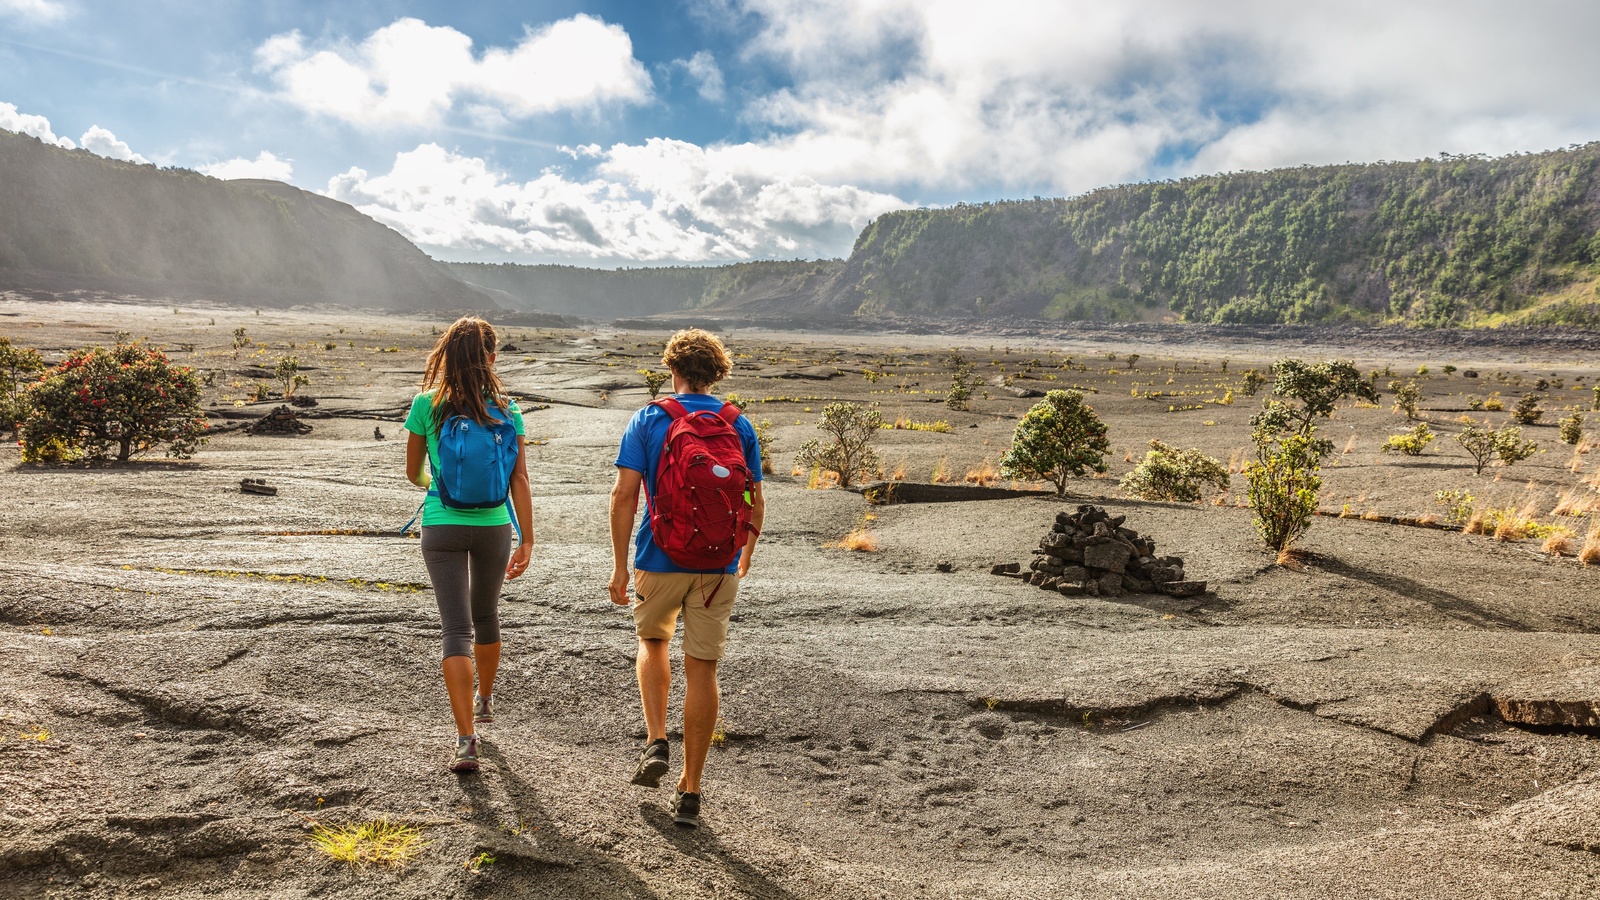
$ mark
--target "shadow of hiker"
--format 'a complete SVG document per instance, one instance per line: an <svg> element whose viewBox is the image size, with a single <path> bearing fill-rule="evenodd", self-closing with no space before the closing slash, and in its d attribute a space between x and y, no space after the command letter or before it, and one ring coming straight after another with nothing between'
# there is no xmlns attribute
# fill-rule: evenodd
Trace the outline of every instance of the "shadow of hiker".
<svg viewBox="0 0 1600 900"><path fill-rule="evenodd" d="M620 862L583 846L562 835L535 792L497 748L488 741L480 742L480 757L493 766L477 774L457 776L462 790L472 801L475 812L470 823L476 828L472 853L486 852L497 859L482 882L471 887L473 896L620 898L655 898L659 896ZM529 840L508 832L491 815L486 822L480 813L496 806L495 787L502 787L518 830L535 835Z"/></svg>
<svg viewBox="0 0 1600 900"><path fill-rule="evenodd" d="M1316 567L1331 574L1358 581L1428 604L1443 614L1482 628L1498 628L1524 632L1538 630L1533 626L1501 614L1480 604L1451 593L1431 587L1406 577L1386 572L1378 572L1347 563L1336 558L1318 554L1314 560Z"/></svg>
<svg viewBox="0 0 1600 900"><path fill-rule="evenodd" d="M744 861L732 855L722 847L715 834L703 823L699 828L691 829L676 825L667 810L649 803L640 803L640 813L645 822L657 831L680 853L720 868L733 878L738 892L745 896L775 900L794 900L795 895L774 883L765 875Z"/></svg>

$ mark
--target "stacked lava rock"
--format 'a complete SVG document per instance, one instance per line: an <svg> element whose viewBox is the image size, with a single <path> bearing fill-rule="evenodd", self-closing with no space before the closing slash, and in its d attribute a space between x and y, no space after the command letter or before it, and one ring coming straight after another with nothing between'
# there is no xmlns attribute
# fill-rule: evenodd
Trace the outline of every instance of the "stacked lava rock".
<svg viewBox="0 0 1600 900"><path fill-rule="evenodd" d="M310 433L313 426L301 421L293 409L286 405L280 405L263 417L245 428L249 434L282 434L297 435Z"/></svg>
<svg viewBox="0 0 1600 900"><path fill-rule="evenodd" d="M1125 516L1110 516L1104 509L1083 504L1075 513L1059 512L1051 531L1043 538L1026 573L1015 563L996 566L993 574L1019 577L1035 586L1065 594L1082 593L1092 595L1120 596L1125 593L1159 593L1180 597L1203 593L1207 583L1184 580L1184 560L1175 556L1155 557L1155 542L1124 526Z"/></svg>

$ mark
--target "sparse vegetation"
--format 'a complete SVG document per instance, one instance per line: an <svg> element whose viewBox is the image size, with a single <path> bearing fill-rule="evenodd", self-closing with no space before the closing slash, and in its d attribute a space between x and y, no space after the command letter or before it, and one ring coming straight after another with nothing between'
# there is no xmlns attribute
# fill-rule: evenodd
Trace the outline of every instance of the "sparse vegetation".
<svg viewBox="0 0 1600 900"><path fill-rule="evenodd" d="M1226 491L1230 485L1229 473L1221 462L1194 448L1182 450L1152 439L1144 460L1120 480L1120 487L1130 495L1143 499L1193 503L1202 499L1202 487L1208 484L1220 491Z"/></svg>
<svg viewBox="0 0 1600 900"><path fill-rule="evenodd" d="M1091 472L1102 473L1108 470L1103 458L1110 450L1106 427L1092 408L1083 402L1083 395L1076 391L1052 390L1026 413L1014 432L1012 445L1001 459L1001 474L1008 478L1049 481L1055 485L1057 494L1065 494L1067 479Z"/></svg>
<svg viewBox="0 0 1600 900"><path fill-rule="evenodd" d="M1426 448L1436 437L1427 423L1417 423L1411 431L1393 435L1388 438L1381 447L1383 452L1398 452L1408 456L1419 456L1423 454Z"/></svg>
<svg viewBox="0 0 1600 900"><path fill-rule="evenodd" d="M805 443L796 455L796 465L807 468L815 467L836 474L841 487L848 487L878 470L878 456L872 445L874 437L883 424L882 416L877 406L837 402L825 406L816 427L826 434L826 439L814 439Z"/></svg>
<svg viewBox="0 0 1600 900"><path fill-rule="evenodd" d="M291 397L297 388L309 384L311 380L306 376L299 374L299 365L297 357L293 356L280 357L273 375L282 387L282 397L287 398Z"/></svg>
<svg viewBox="0 0 1600 900"><path fill-rule="evenodd" d="M1536 423L1542 418L1544 411L1540 405L1544 398L1540 393L1529 393L1520 398L1511 415L1514 421L1523 425L1531 425Z"/></svg>
<svg viewBox="0 0 1600 900"><path fill-rule="evenodd" d="M1497 458L1503 465L1508 466L1532 456L1538 446L1532 441L1523 441L1521 428L1513 425L1507 425L1495 430L1486 426L1471 425L1463 429L1455 439L1474 461L1474 475L1481 475L1484 468Z"/></svg>
<svg viewBox="0 0 1600 900"><path fill-rule="evenodd" d="M1584 418L1581 412L1575 409L1559 421L1559 435L1562 442L1575 446L1582 442Z"/></svg>
<svg viewBox="0 0 1600 900"><path fill-rule="evenodd" d="M1405 382L1395 380L1389 382L1388 387L1394 394L1394 401L1393 410L1404 414L1408 420L1415 420L1418 416L1418 403L1420 399L1420 389L1414 380L1409 380Z"/></svg>
<svg viewBox="0 0 1600 900"><path fill-rule="evenodd" d="M1446 507L1447 511L1447 521L1451 524L1459 526L1463 525L1472 517L1475 503L1475 496L1463 489L1446 489L1437 491L1434 496L1436 502Z"/></svg>

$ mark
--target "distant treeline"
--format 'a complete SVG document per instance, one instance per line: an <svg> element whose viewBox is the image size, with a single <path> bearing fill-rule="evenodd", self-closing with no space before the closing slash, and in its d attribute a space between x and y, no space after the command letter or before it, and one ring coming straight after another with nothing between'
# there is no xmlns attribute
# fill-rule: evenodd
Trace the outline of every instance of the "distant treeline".
<svg viewBox="0 0 1600 900"><path fill-rule="evenodd" d="M1600 325L1600 298L1594 289L1600 272L1600 142L1562 151L1495 158L1447 156L1416 162L1307 167L1106 188L1069 200L1045 199L894 212L879 217L862 232L837 286L840 309L963 316L1023 315L1062 319L1139 319L1175 312L1184 321L1218 323L1309 323L1348 320L1402 322L1424 326L1534 322Z"/></svg>

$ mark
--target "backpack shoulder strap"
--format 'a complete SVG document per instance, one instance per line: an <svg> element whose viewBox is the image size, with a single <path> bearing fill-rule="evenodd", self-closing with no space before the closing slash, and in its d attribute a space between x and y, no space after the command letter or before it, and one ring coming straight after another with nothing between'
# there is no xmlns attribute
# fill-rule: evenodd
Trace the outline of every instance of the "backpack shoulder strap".
<svg viewBox="0 0 1600 900"><path fill-rule="evenodd" d="M683 418L689 414L687 410L676 398L664 398L659 400L653 401L650 405L658 407L668 413L671 419L675 420Z"/></svg>
<svg viewBox="0 0 1600 900"><path fill-rule="evenodd" d="M717 414L731 427L736 426L739 418L742 414L742 410L737 406L730 402L725 402Z"/></svg>

